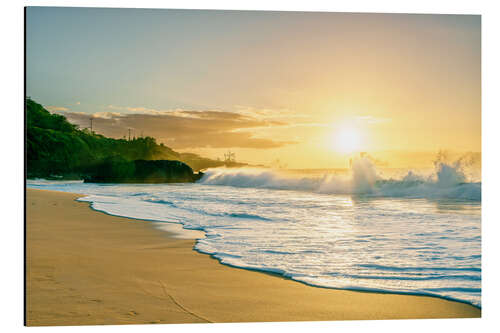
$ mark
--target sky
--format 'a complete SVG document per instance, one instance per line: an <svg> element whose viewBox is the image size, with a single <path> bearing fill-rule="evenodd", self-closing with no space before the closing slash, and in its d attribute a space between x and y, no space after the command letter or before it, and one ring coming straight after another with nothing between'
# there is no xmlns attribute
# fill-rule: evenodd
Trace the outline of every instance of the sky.
<svg viewBox="0 0 500 333"><path fill-rule="evenodd" d="M129 127L135 136L148 135L178 151L197 153L210 158L223 157L228 150L235 152L237 160L254 164L279 165L291 168L345 168L351 155L366 151L389 167L403 167L428 164L440 149L458 153L481 152L481 18L477 15L436 15L325 13L241 11L28 7L26 18L26 94L51 111L63 114L74 123L86 128L93 116L93 129L100 134L119 138L127 135Z"/></svg>

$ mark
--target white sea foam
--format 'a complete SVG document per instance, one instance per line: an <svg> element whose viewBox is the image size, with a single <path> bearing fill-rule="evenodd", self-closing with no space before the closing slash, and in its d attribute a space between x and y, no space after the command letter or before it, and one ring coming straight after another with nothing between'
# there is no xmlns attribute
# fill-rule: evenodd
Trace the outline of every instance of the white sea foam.
<svg viewBox="0 0 500 333"><path fill-rule="evenodd" d="M402 178L383 178L377 170L371 160L365 156L354 160L350 174L344 175L326 174L320 177L303 176L293 175L279 170L250 168L219 168L207 170L200 183L208 185L224 185L237 187L258 188L303 191L328 194L359 194L386 197L428 198L440 198L459 199L481 201L481 183L469 181L460 162L448 163L441 161L436 162L435 174L424 176L410 170Z"/></svg>
<svg viewBox="0 0 500 333"><path fill-rule="evenodd" d="M88 195L80 200L90 202L93 208L110 214L167 223L181 223L184 228L203 231L206 237L197 236L196 250L213 255L224 264L251 269L276 272L292 279L313 285L325 287L437 295L481 306L481 183L472 181L461 163L436 162L435 173L427 174L411 171L400 177L383 177L368 159L353 161L352 173L344 175L332 174L316 177L262 169L209 169L199 184L127 184L117 185L35 180L27 182L29 187L66 191Z"/></svg>

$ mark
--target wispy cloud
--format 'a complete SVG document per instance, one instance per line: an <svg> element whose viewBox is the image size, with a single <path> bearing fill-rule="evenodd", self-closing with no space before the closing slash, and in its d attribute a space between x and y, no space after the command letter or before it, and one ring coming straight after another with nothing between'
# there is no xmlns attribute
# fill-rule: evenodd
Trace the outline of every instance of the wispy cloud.
<svg viewBox="0 0 500 333"><path fill-rule="evenodd" d="M59 106L46 106L45 108L50 111L52 112L65 111L69 111L69 109L65 107Z"/></svg>
<svg viewBox="0 0 500 333"><path fill-rule="evenodd" d="M101 134L117 138L123 137L131 128L136 136L142 134L154 137L175 149L196 148L208 147L213 148L229 148L233 147L265 149L281 147L285 145L296 143L291 141L278 141L270 139L255 137L254 129L265 127L280 126L288 125L282 121L261 119L236 112L217 111L173 110L157 110L139 107L120 107L109 105L107 109L116 111L100 112L89 114L77 112L62 112L71 123L86 127L90 117L94 118L93 126L95 131ZM126 112L115 112L120 109Z"/></svg>
<svg viewBox="0 0 500 333"><path fill-rule="evenodd" d="M260 119L268 119L266 120L275 119L301 119L310 118L310 116L304 113L295 112L289 109L283 108L279 109L263 108L259 108L248 106L238 105L234 105L235 110L234 112L245 115Z"/></svg>
<svg viewBox="0 0 500 333"><path fill-rule="evenodd" d="M121 117L121 114L118 112L97 112L90 115L90 116L87 114L86 113L87 117L95 118L108 119L117 118Z"/></svg>

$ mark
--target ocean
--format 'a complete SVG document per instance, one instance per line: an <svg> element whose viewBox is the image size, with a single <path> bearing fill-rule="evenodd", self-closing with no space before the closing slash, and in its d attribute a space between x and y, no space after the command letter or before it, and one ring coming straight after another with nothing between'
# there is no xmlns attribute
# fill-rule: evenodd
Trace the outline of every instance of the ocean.
<svg viewBox="0 0 500 333"><path fill-rule="evenodd" d="M405 171L389 175L364 159L356 160L349 172L323 170L319 172L289 171L266 169L209 169L199 182L191 184L94 184L72 181L27 180L27 187L85 194L79 201L90 202L93 209L114 215L156 221L157 225L180 224L186 229L204 231L196 241L195 250L212 255L223 264L249 269L276 273L297 281L318 287L425 295L431 295L464 302L481 307L481 181L466 173L459 163L438 163L432 172Z"/></svg>

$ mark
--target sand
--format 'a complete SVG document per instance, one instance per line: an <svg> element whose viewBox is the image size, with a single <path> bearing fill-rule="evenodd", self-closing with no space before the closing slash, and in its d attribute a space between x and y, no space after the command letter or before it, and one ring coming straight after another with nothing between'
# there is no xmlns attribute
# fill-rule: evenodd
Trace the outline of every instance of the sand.
<svg viewBox="0 0 500 333"><path fill-rule="evenodd" d="M78 194L28 189L26 200L26 242L27 288L26 317L28 326L63 325L236 322L385 319L481 317L481 310L467 304L432 297L337 290L313 287L274 275L224 266L210 256L193 251L194 240L177 239L168 233L157 229L152 222L110 216L90 209L88 203L75 201Z"/></svg>

